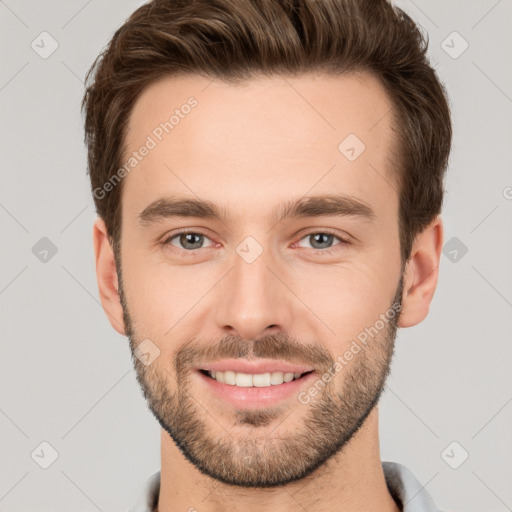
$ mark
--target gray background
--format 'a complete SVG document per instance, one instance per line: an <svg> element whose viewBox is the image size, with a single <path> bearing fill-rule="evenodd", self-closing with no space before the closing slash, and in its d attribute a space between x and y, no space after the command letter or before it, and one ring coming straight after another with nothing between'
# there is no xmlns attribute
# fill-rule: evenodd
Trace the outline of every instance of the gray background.
<svg viewBox="0 0 512 512"><path fill-rule="evenodd" d="M112 329L98 301L91 233L95 215L87 175L80 106L85 72L116 29L142 1L0 0L1 67L0 86L1 129L0 250L0 511L122 511L132 503L147 475L160 468L159 426L146 407L131 364L127 340ZM429 33L431 60L448 90L453 113L454 139L444 211L445 247L440 269L440 281L428 318L418 326L400 330L392 372L380 406L381 450L383 460L395 460L409 467L443 510L500 512L512 509L512 384L511 380L512 274L510 267L512 248L512 145L511 0L475 1L417 0L397 2ZM32 40L49 50L51 41L38 36L45 30L58 42L58 49L45 60L31 48ZM50 461L51 449L41 443L48 442L59 456L47 470L39 466ZM58 252L41 252L49 247L48 238Z"/></svg>

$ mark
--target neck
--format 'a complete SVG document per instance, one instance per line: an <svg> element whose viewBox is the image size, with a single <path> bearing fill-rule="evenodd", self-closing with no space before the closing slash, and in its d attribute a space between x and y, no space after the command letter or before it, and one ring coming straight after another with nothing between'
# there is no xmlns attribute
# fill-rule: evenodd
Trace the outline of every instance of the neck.
<svg viewBox="0 0 512 512"><path fill-rule="evenodd" d="M273 509L285 512L320 512L336 510L351 512L361 512L369 510L378 510L382 512L401 512L399 508L389 493L386 483L382 467L378 434L378 409L375 407L359 430L341 451L304 479L280 487L268 488L245 488L227 485L199 472L196 467L186 459L166 432L161 430L161 481L158 506L158 512L194 511L207 512L218 512L226 510L233 512L258 512L263 509Z"/></svg>

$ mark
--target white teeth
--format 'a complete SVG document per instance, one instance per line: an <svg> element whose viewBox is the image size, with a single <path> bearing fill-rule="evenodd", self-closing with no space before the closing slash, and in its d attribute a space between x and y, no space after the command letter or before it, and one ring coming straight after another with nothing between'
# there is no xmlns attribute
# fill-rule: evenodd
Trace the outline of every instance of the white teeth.
<svg viewBox="0 0 512 512"><path fill-rule="evenodd" d="M252 385L256 387L261 387L270 386L271 384L271 377L270 373L266 373L262 374L256 374L252 375Z"/></svg>
<svg viewBox="0 0 512 512"><path fill-rule="evenodd" d="M224 383L227 384L231 385L235 385L236 381L236 376L235 372L231 371L227 371L225 372L215 372L215 375L212 375L212 377L216 378L216 374L219 373L224 373Z"/></svg>
<svg viewBox="0 0 512 512"><path fill-rule="evenodd" d="M251 374L240 373L236 373L236 378L235 385L241 387L252 387L253 383L252 376Z"/></svg>
<svg viewBox="0 0 512 512"><path fill-rule="evenodd" d="M294 373L290 372L277 372L258 374L248 374L239 372L227 371L208 371L209 375L220 382L231 385L235 385L241 387L266 387L272 385L279 385L286 382L289 382L300 377L302 374L299 372Z"/></svg>

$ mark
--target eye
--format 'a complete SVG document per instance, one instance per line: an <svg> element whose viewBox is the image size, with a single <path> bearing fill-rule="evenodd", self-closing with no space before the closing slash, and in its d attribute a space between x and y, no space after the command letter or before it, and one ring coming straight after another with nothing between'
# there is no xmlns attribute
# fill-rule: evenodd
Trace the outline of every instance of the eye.
<svg viewBox="0 0 512 512"><path fill-rule="evenodd" d="M171 245L187 251L192 251L196 249L206 248L203 246L204 240L210 240L207 236L203 234L198 232L188 231L181 231L170 236L164 241L164 245ZM172 243L175 241L177 243ZM210 246L214 245L212 243Z"/></svg>
<svg viewBox="0 0 512 512"><path fill-rule="evenodd" d="M311 243L312 249L317 249L317 252L330 253L339 249L339 246L348 245L349 242L334 234L328 231L321 231L317 232L312 232L303 237L298 243L299 245L302 240L307 240ZM337 239L341 242L332 246L333 239Z"/></svg>

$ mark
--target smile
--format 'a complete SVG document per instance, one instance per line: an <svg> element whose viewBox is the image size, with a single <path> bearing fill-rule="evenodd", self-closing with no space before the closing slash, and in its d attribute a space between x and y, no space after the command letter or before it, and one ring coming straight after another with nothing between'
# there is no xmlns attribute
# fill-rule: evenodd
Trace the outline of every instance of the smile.
<svg viewBox="0 0 512 512"><path fill-rule="evenodd" d="M221 383L241 387L265 387L279 385L301 378L304 375L311 373L311 371L302 373L298 372L269 372L258 374L252 374L230 371L219 371L201 370L202 373L216 380Z"/></svg>
<svg viewBox="0 0 512 512"><path fill-rule="evenodd" d="M312 370L304 373L278 372L280 371L253 374L231 371L216 371L200 369L194 372L200 379L200 381L213 396L239 409L248 408L269 407L297 395L304 387L312 384L316 378L316 372Z"/></svg>

